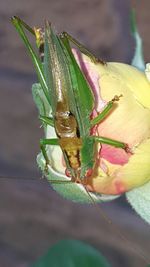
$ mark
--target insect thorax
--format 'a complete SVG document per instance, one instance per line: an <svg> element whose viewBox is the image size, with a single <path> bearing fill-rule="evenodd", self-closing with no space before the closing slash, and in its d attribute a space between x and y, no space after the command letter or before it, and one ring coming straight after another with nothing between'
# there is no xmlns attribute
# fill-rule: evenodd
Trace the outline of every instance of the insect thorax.
<svg viewBox="0 0 150 267"><path fill-rule="evenodd" d="M76 119L74 115L70 112L67 104L63 102L58 102L57 104L55 116L55 127L56 133L59 138L70 138L77 137L78 129L78 127Z"/></svg>

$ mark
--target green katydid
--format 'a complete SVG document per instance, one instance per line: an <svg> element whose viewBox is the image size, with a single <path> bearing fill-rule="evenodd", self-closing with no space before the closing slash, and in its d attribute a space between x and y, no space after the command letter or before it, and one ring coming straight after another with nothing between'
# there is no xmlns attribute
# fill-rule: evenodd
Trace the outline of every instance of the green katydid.
<svg viewBox="0 0 150 267"><path fill-rule="evenodd" d="M100 123L108 114L112 108L115 101L119 101L119 97L115 96L112 100L107 103L103 110L96 118L90 119L94 107L95 101L94 96L88 82L79 67L73 55L69 41L74 42L80 49L84 53L90 56L91 60L97 63L97 59L85 48L81 45L76 40L66 33L59 35L55 34L50 24L46 21L44 33L38 29L35 31L24 22L17 17L13 17L12 22L16 28L24 42L31 56L37 72L38 78L48 104L51 106L52 111L51 116L42 115L40 118L44 124L53 125L58 138L42 139L40 142L41 150L46 161L45 171L50 163L46 148L47 145L59 145L63 153L64 159L67 167L66 172L67 176L70 176L72 182L78 182L86 186L86 178L92 175L95 164L96 153L95 146L98 143L102 143L128 150L128 145L122 142L99 136L94 136L90 134L92 127ZM44 60L43 62L33 49L25 33L24 27L36 36L36 42L39 49L44 50ZM102 64L105 64L101 61Z"/></svg>
<svg viewBox="0 0 150 267"><path fill-rule="evenodd" d="M69 41L71 41L79 47L81 51L90 57L96 63L97 59L73 38L66 33L64 33L59 36L55 34L50 24L46 22L44 34L42 31L36 30L35 31L24 22L15 16L12 21L23 40L32 58L38 77L42 89L47 103L51 109L51 115L47 116L44 111L40 118L44 125L53 126L58 138L45 138L40 141L41 148L45 161L45 175L50 163L49 156L47 153L47 146L59 146L62 150L65 162L67 167L66 174L71 177L71 181L66 181L72 183L77 182L81 183L86 190L86 178L92 175L92 171L95 166L96 153L95 146L98 143L102 143L107 144L124 149L127 151L129 150L128 145L122 142L103 137L91 135L91 128L101 122L109 113L112 109L115 101L119 101L119 97L115 96L111 101L109 101L101 113L95 118L91 119L91 115L95 105L95 100L91 89L84 75L80 69L75 59L71 49ZM34 51L24 31L24 27L36 36L36 40L39 51L45 54L40 58ZM56 182L52 178L52 182ZM89 198L93 201L95 199ZM125 238L121 235L124 240Z"/></svg>

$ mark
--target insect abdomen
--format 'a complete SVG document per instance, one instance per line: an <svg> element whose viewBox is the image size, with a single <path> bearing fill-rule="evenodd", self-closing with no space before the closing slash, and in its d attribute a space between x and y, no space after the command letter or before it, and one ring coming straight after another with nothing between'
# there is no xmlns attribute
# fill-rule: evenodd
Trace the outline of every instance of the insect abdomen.
<svg viewBox="0 0 150 267"><path fill-rule="evenodd" d="M82 140L80 138L76 137L72 138L62 138L59 140L59 144L61 148L65 153L67 157L71 168L73 168L75 170L79 169L81 166L80 156L82 144Z"/></svg>
<svg viewBox="0 0 150 267"><path fill-rule="evenodd" d="M59 138L59 144L62 150L66 155L69 162L70 167L74 169L75 170L79 168L80 168L81 164L80 159L80 153L82 145L82 142L80 138L79 139L77 135L78 131L78 128L76 120L73 114L68 111L67 107L64 100L64 102L58 102L56 110L55 119L55 128L57 135Z"/></svg>

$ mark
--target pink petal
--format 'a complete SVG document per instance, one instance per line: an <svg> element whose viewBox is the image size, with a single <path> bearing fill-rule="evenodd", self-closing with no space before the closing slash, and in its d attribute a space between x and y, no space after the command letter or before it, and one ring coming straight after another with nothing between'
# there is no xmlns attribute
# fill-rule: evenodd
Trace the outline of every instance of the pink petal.
<svg viewBox="0 0 150 267"><path fill-rule="evenodd" d="M105 159L111 163L113 164L122 165L126 164L128 162L130 155L130 154L125 152L123 149L112 147L113 146L103 144L100 151L100 157Z"/></svg>

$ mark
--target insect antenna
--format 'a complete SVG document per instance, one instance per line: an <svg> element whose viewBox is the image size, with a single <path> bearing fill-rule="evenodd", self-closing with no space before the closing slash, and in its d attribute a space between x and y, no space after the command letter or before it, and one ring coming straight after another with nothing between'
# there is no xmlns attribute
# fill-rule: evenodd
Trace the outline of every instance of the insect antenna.
<svg viewBox="0 0 150 267"><path fill-rule="evenodd" d="M42 177L44 176L38 177L31 177L27 176L29 177L11 176L1 175L0 178L0 180L6 180L4 179L13 180L27 180L40 181L38 180L43 181L47 181L46 178ZM74 183L74 181L70 180L52 180L48 179L48 182L57 184L61 183L59 184L64 183Z"/></svg>
<svg viewBox="0 0 150 267"><path fill-rule="evenodd" d="M82 183L82 185L92 203L94 204L98 212L100 212L100 214L107 223L111 226L112 230L114 230L114 231L120 238L121 239L128 245L135 254L141 257L141 259L143 259L146 264L148 264L150 263L150 259L147 258L142 250L143 249L137 248L135 247L122 231L123 230L121 230L114 224L103 210L98 204L99 203L96 203L94 199L86 187L86 185Z"/></svg>
<svg viewBox="0 0 150 267"><path fill-rule="evenodd" d="M9 180L33 180L38 181L38 179L44 180L41 178L43 177L32 177L26 176L28 177L23 177L17 176L19 177L15 176L10 176L4 175L0 175L0 180L8 179Z"/></svg>
<svg viewBox="0 0 150 267"><path fill-rule="evenodd" d="M52 180L48 179L49 182L55 184L60 184L67 183L65 184L71 183L72 184L75 182L71 180Z"/></svg>
<svg viewBox="0 0 150 267"><path fill-rule="evenodd" d="M94 204L95 208L97 209L98 213L100 212L101 217L108 223L114 231L131 249L135 254L141 257L141 259L143 259L146 264L150 264L150 259L147 258L144 253L140 248L136 248L126 236L111 220L103 210L96 202L91 194L88 190L85 184L81 183L80 185L82 186L89 198L92 204ZM28 180L44 182L47 180L42 177L25 177L8 176L4 175L0 175L0 180L6 180L4 179L14 180L12 179L19 180ZM75 183L74 181L70 180L48 180L50 183L57 184L71 184ZM39 180L38 178L39 178L41 179Z"/></svg>

